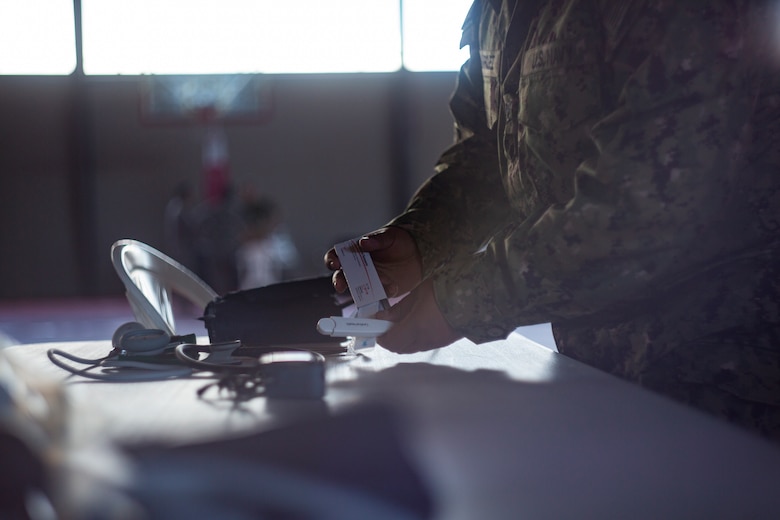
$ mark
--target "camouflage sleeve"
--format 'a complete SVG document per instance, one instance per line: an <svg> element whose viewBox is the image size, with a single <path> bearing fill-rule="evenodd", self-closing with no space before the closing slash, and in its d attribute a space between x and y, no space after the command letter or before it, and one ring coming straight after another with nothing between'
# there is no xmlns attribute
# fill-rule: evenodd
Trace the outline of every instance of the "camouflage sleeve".
<svg viewBox="0 0 780 520"><path fill-rule="evenodd" d="M739 17L716 2L709 2L702 9L693 9L686 3L667 4L675 13L663 19L662 36L655 39L651 51L632 61L616 103L591 129L594 153L585 159L574 174L575 195L565 203L549 207L537 218L493 238L484 253L449 264L435 276L435 294L444 314L455 328L476 342L499 339L519 325L568 319L614 308L654 295L715 259L736 253L728 249L750 241L743 235L749 227L740 216L752 213L744 204L744 187L740 182L743 154L749 139L749 121L755 92L751 84L749 49L739 45L740 34L734 29Z"/></svg>
<svg viewBox="0 0 780 520"><path fill-rule="evenodd" d="M470 45L470 58L460 70L455 91L450 102L450 108L455 121L455 144L442 154L435 168L435 174L420 187L411 200L405 212L389 223L407 229L415 239L423 260L423 275L427 277L441 266L460 256L469 256L485 244L485 239L502 226L509 213L508 203L499 171L497 155L495 131L489 128L486 121L478 43L478 26L482 8L481 2L476 1L464 22L462 45Z"/></svg>

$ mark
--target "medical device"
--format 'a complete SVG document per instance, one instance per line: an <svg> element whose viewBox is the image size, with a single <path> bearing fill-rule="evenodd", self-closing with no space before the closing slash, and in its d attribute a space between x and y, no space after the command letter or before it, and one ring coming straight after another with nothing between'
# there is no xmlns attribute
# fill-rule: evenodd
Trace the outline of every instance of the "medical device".
<svg viewBox="0 0 780 520"><path fill-rule="evenodd" d="M74 374L103 381L146 381L210 373L222 383L251 389L250 395L318 398L324 393L324 355L343 354L349 350L344 341L330 338L355 333L371 336L381 334L382 327L376 325L355 329L356 321L342 322L339 316L351 300L336 293L328 276L303 279L219 295L194 273L170 257L140 241L124 239L114 243L111 249L112 263L122 283L135 320L119 327L113 335L111 350L104 357L93 359L79 357L61 349L50 349L47 354L52 363ZM177 335L172 304L174 294L182 297L197 308L203 309L203 320L209 343L199 343L195 334ZM376 312L379 299L369 308L365 300L371 293L361 293L357 317L364 318ZM326 337L317 331L318 319L334 314L336 324Z"/></svg>
<svg viewBox="0 0 780 520"><path fill-rule="evenodd" d="M47 356L53 364L73 374L102 381L121 381L125 382L158 380L192 375L193 370L176 362L174 349L177 344L197 341L194 334L182 336L170 335L162 329L150 329L138 322L128 322L117 328L112 337L112 349L105 357L93 359L79 357L61 349L54 348L47 350ZM63 359L87 366L80 369L67 363ZM133 371L119 370L123 368L138 369ZM96 367L104 370L95 371Z"/></svg>
<svg viewBox="0 0 780 520"><path fill-rule="evenodd" d="M336 244L334 248L339 259L356 309L353 315L347 318L340 316L332 316L318 320L317 329L322 335L346 337L350 338L349 348L354 351L373 347L376 343L376 338L391 329L392 322L372 318L377 312L389 308L387 297L370 254L361 250L357 238Z"/></svg>
<svg viewBox="0 0 780 520"><path fill-rule="evenodd" d="M80 358L60 349L49 349L46 354L54 364L76 375L103 381L118 382L133 382L175 378L201 373L210 373L219 381L215 383L224 388L228 380L235 389L239 384L245 389L252 388L252 396L261 395L268 397L317 399L323 397L325 390L325 358L321 354L303 350L246 348L238 341L204 344L196 344L194 335L180 336L170 336L160 329L148 329L136 322L129 322L119 327L112 338L112 349L106 357L95 359ZM84 368L78 368L65 362L63 358L75 363L88 365ZM212 384L202 389L201 394Z"/></svg>
<svg viewBox="0 0 780 520"><path fill-rule="evenodd" d="M381 335L388 331L391 327L392 323L388 321L384 320L365 318L340 317L334 316L320 319L317 324L317 330L324 335L338 337L356 336L363 337L376 337Z"/></svg>

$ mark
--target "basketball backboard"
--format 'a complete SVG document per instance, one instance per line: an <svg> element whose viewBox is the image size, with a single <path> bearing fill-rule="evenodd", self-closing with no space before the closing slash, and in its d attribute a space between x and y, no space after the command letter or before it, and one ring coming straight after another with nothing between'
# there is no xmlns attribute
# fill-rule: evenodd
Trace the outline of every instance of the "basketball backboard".
<svg viewBox="0 0 780 520"><path fill-rule="evenodd" d="M140 87L140 116L143 124L183 124L225 122L259 123L268 119L272 111L272 91L270 78L261 74L210 74L206 75L146 75L142 77Z"/></svg>

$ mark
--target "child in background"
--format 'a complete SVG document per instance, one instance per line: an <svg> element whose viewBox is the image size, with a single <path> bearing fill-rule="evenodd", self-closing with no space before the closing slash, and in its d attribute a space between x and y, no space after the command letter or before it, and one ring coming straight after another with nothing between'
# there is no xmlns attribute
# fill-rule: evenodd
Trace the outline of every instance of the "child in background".
<svg viewBox="0 0 780 520"><path fill-rule="evenodd" d="M242 240L237 252L237 260L240 289L248 289L265 286L283 281L291 269L295 267L298 259L298 254L288 234L281 229L280 213L275 203L267 198L259 198L246 204L243 213L246 226Z"/></svg>

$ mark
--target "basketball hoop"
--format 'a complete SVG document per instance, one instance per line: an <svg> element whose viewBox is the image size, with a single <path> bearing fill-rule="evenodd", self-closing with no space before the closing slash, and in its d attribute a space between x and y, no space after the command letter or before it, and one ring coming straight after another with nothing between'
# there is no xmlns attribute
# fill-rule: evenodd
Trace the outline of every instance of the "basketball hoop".
<svg viewBox="0 0 780 520"><path fill-rule="evenodd" d="M142 77L140 88L140 113L141 121L146 124L204 124L240 122L238 123L262 123L268 119L272 111L272 91L269 77L259 74L212 74L208 75L146 75Z"/></svg>

